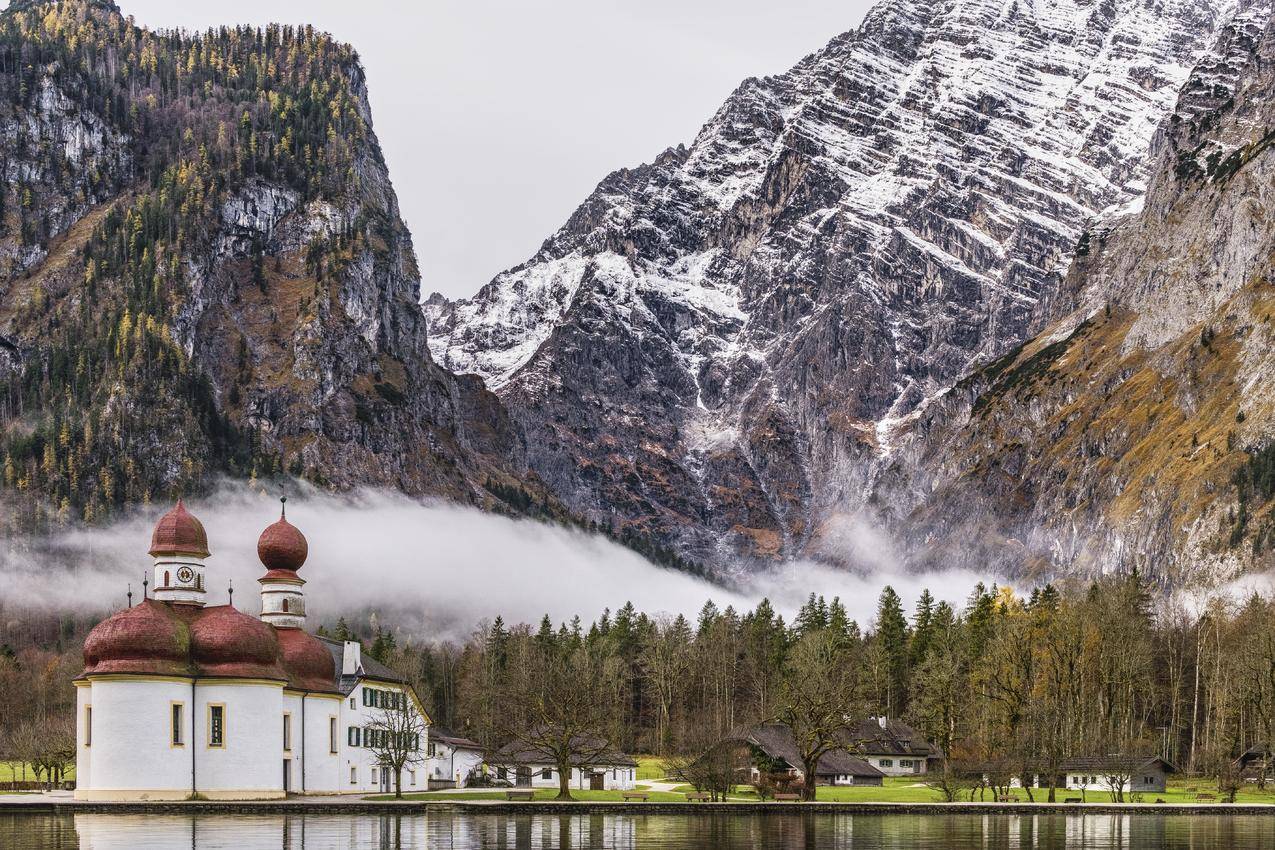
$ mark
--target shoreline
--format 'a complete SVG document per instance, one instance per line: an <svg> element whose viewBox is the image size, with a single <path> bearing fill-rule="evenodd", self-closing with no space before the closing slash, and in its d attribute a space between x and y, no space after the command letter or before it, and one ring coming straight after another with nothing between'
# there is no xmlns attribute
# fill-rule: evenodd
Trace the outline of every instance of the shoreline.
<svg viewBox="0 0 1275 850"><path fill-rule="evenodd" d="M1106 814L1167 815L1256 815L1275 816L1275 804L1255 803L1165 803L1095 803L893 802L631 802L466 800L462 801L380 801L295 798L281 801L154 801L84 801L37 798L7 800L0 794L0 814L63 814L67 813L122 814L422 814L432 812L455 814L605 814L660 815L813 813L938 815L942 814L1063 815Z"/></svg>

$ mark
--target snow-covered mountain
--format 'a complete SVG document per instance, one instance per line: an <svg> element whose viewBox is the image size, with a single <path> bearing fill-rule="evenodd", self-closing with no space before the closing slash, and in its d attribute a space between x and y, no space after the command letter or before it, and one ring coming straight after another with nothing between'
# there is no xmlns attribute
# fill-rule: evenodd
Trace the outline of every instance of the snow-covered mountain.
<svg viewBox="0 0 1275 850"><path fill-rule="evenodd" d="M1234 13L1234 0L885 0L853 31L840 36L783 75L744 81L688 147L670 148L647 165L610 174L532 259L498 276L468 301L427 300L431 351L441 366L483 376L526 430L529 466L574 510L600 523L653 538L705 562L806 554L842 555L863 536L838 518L859 513L895 434L971 369L1017 347L1039 327L1088 224L1139 202L1145 192L1152 137L1219 29Z"/></svg>
<svg viewBox="0 0 1275 850"><path fill-rule="evenodd" d="M1044 330L1020 349L978 369L900 430L895 455L881 470L874 489L877 518L890 527L909 530L922 560L949 566L1086 575L1135 569L1166 584L1213 583L1275 568L1275 244L1275 156L1275 23L1270 0L1258 0L1239 10L1192 74L1151 149L1152 177L1142 210L1103 221L1084 238Z"/></svg>

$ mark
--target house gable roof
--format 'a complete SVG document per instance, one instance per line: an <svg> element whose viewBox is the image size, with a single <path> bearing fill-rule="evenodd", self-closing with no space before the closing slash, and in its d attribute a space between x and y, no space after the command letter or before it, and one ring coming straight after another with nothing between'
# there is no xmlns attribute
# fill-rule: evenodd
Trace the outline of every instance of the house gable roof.
<svg viewBox="0 0 1275 850"><path fill-rule="evenodd" d="M599 755L588 757L578 754L573 754L570 761L573 766L586 767L606 767L615 766L636 767L636 761L631 757L612 748L608 742L598 737L580 735L572 739L572 747ZM502 765L535 765L552 764L555 758L530 740L520 738L512 741L501 747L488 759L488 763Z"/></svg>
<svg viewBox="0 0 1275 850"><path fill-rule="evenodd" d="M793 769L802 770L802 763L794 735L788 725L775 723L759 725L733 733L729 738L756 746L771 758L781 760ZM865 761L844 750L834 750L823 755L817 765L816 773L820 776L884 777L884 773Z"/></svg>
<svg viewBox="0 0 1275 850"><path fill-rule="evenodd" d="M343 695L349 695L361 680L369 679L406 686L406 680L398 674L366 653L361 653L360 662L363 672L357 675L344 675L342 672L344 652L344 642L323 636L318 638L328 649L333 658L336 672L336 685Z"/></svg>
<svg viewBox="0 0 1275 850"><path fill-rule="evenodd" d="M1064 760L1060 765L1060 769L1067 772L1086 771L1116 773L1128 773L1141 771L1154 766L1168 773L1176 773L1177 769L1173 764L1159 757L1133 756L1114 754L1113 755L1089 757L1079 757Z"/></svg>
<svg viewBox="0 0 1275 850"><path fill-rule="evenodd" d="M453 748L479 751L483 749L481 745L456 733L447 727L435 726L430 728L429 736L430 740L444 744Z"/></svg>
<svg viewBox="0 0 1275 850"><path fill-rule="evenodd" d="M859 753L876 756L893 756L927 758L943 758L942 749L926 740L924 736L908 724L892 719L865 718L847 726L847 735Z"/></svg>

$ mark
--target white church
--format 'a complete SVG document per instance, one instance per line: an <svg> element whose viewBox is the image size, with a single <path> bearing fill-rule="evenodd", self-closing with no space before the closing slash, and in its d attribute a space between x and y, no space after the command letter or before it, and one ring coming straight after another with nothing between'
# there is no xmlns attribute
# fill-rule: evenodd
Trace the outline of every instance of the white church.
<svg viewBox="0 0 1275 850"><path fill-rule="evenodd" d="M316 637L305 631L304 581L298 574L309 552L305 536L283 516L260 535L257 552L266 571L261 577L261 613L259 619L228 605L206 605L206 560L210 554L204 526L180 502L157 523L151 540L153 595L97 624L84 643L84 671L77 679L77 799L90 800L275 799L290 794L364 793L393 790L392 771L382 766L368 742L384 731L373 728L386 710L402 706L416 713L427 739L429 719L414 692L399 675L360 653L360 644ZM404 768L403 791L425 790L429 767L424 763ZM428 740L413 741L423 752Z"/></svg>

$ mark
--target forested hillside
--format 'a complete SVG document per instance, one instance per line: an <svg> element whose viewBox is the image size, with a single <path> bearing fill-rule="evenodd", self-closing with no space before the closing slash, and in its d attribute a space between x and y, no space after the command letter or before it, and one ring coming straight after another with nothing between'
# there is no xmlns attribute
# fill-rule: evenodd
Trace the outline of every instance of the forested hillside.
<svg viewBox="0 0 1275 850"><path fill-rule="evenodd" d="M432 364L427 351L415 259L372 128L362 70L353 49L307 27L223 28L202 33L156 32L135 26L109 2L18 3L0 16L0 359L0 431L5 486L22 494L17 519L27 528L78 519L98 521L120 506L198 488L220 472L242 477L284 472L335 485L374 483L473 501L488 500L483 480L509 481L522 449L499 404L473 379L458 380Z"/></svg>

